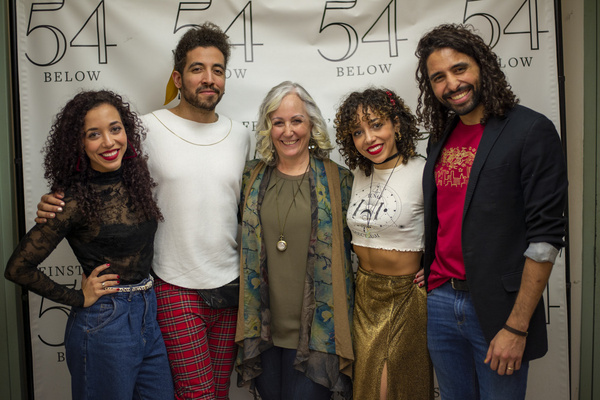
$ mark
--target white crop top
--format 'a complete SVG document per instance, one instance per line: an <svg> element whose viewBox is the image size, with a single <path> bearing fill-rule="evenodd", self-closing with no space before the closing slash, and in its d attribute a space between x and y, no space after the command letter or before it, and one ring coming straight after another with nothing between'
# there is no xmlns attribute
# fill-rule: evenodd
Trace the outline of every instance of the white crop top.
<svg viewBox="0 0 600 400"><path fill-rule="evenodd" d="M352 234L352 243L359 246L380 249L402 251L424 251L424 213L422 183L422 178L425 161L422 157L413 157L405 164L401 164L391 169L380 170L374 169L372 176L366 177L364 173L358 169L354 171L354 180L351 200L347 214L347 222Z"/></svg>

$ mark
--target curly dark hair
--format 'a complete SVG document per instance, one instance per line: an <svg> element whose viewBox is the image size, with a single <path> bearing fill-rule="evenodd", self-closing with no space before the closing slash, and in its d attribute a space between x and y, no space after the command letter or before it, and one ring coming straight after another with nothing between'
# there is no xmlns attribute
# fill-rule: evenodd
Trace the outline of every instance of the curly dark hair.
<svg viewBox="0 0 600 400"><path fill-rule="evenodd" d="M181 37L174 51L174 69L183 75L183 70L186 64L187 53L199 47L215 47L220 50L224 57L225 68L230 57L231 47L228 36L216 25L210 22L206 22L199 26L191 28Z"/></svg>
<svg viewBox="0 0 600 400"><path fill-rule="evenodd" d="M382 89L370 88L362 92L353 92L346 98L338 109L334 122L336 133L336 142L339 146L339 150L348 166L352 170L358 167L368 176L372 173L373 163L358 151L353 140L353 134L361 122L358 112L360 106L368 119L371 113L381 118L399 122L401 137L395 137L397 147L402 158L402 163L407 163L410 158L416 156L416 145L420 135L415 116L411 112L402 99L389 89Z"/></svg>
<svg viewBox="0 0 600 400"><path fill-rule="evenodd" d="M497 56L478 34L473 33L474 28L470 25L452 24L443 24L435 28L423 36L418 43L415 53L418 59L416 78L420 91L416 113L419 120L431 134L431 138L434 142L440 139L449 121L455 116L455 112L449 109L438 100L432 90L427 69L427 60L434 51L444 48L451 48L458 52L468 55L476 61L480 69L481 94L480 101L484 108L484 115L480 123L484 124L491 116L502 117L520 101L515 96L502 70Z"/></svg>
<svg viewBox="0 0 600 400"><path fill-rule="evenodd" d="M53 192L68 190L80 206L84 216L92 220L99 220L97 212L102 201L94 192L88 183L96 172L91 168L90 161L84 149L84 128L85 116L90 110L103 104L113 105L119 113L127 136L128 146L122 161L123 181L134 207L141 209L148 219L163 220L162 215L152 196L152 189L156 184L151 177L147 165L147 158L141 148L141 141L145 136L145 129L138 117L123 100L121 96L110 91L103 90L99 91L82 91L70 100L56 116L43 150L44 158L45 177L48 181Z"/></svg>

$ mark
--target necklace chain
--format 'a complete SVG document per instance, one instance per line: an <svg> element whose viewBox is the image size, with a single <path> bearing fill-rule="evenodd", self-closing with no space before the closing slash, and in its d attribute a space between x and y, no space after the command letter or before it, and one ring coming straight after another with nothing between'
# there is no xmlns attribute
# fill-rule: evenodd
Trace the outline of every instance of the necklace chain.
<svg viewBox="0 0 600 400"><path fill-rule="evenodd" d="M275 171L276 175L275 189L276 199L276 206L278 225L280 231L279 240L277 243L277 249L282 252L287 249L287 242L285 241L284 234L285 227L290 211L292 207L295 202L295 199L309 170L310 166L310 161L293 195L292 200L289 206L284 219L283 227L281 226L280 217L278 195L279 190L277 186L279 181L279 176L277 171Z"/></svg>
<svg viewBox="0 0 600 400"><path fill-rule="evenodd" d="M375 168L374 167L371 176L368 199L367 202L367 210L369 211L367 215L367 224L365 230L366 237L369 238L370 234L371 225L370 224L372 215L370 207L372 192L373 176L375 172ZM383 187L380 192L378 197L376 198L375 207L383 195L384 192L398 164L399 158L398 158Z"/></svg>
<svg viewBox="0 0 600 400"><path fill-rule="evenodd" d="M228 137L231 132L232 128L232 121L230 118L230 125L229 129L227 133L224 137L213 143L208 144L196 143L188 140L180 136L172 130L159 119L157 115L152 112L152 114L160 123L160 124L175 136L183 141L196 146L212 146L217 144L223 141Z"/></svg>

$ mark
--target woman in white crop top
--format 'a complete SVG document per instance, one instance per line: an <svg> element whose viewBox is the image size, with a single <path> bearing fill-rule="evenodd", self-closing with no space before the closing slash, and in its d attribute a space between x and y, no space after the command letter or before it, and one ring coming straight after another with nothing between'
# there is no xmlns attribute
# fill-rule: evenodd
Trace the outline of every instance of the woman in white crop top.
<svg viewBox="0 0 600 400"><path fill-rule="evenodd" d="M338 109L335 121L337 142L347 164L355 175L347 219L352 235L353 248L359 259L356 283L353 335L355 358L353 378L353 396L358 399L433 399L432 367L427 348L426 336L427 318L426 295L420 263L424 247L422 176L424 159L416 155L416 141L419 136L416 120L402 100L390 90L369 89L362 92L351 93Z"/></svg>

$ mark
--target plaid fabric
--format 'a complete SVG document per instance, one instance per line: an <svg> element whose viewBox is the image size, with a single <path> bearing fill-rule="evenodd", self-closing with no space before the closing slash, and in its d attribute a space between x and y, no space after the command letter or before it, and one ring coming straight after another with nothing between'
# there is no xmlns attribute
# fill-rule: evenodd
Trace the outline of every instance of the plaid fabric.
<svg viewBox="0 0 600 400"><path fill-rule="evenodd" d="M182 399L228 399L230 379L236 348L234 340L237 316L237 308L215 309L208 307L196 290L174 286L156 277L155 290L157 297L158 310L157 317L166 345L175 387L175 399Z"/></svg>

